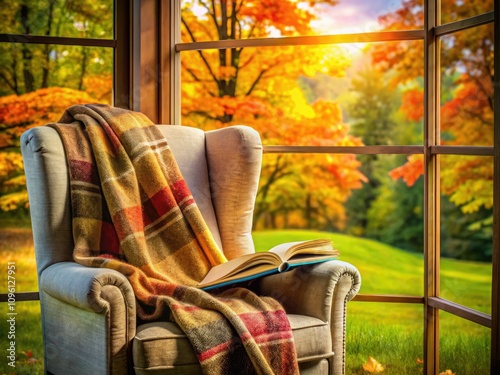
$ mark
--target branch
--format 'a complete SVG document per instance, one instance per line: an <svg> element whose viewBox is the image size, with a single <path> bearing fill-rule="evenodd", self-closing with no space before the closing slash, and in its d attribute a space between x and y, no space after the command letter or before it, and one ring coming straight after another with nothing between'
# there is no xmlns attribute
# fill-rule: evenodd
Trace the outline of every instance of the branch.
<svg viewBox="0 0 500 375"><path fill-rule="evenodd" d="M181 64L196 82L202 83L204 87L210 96L214 97L216 96L205 84L207 81L200 80L193 70L188 67L183 63L181 61Z"/></svg>
<svg viewBox="0 0 500 375"><path fill-rule="evenodd" d="M200 23L198 26L203 29L208 36L210 41L214 39L214 37L211 33L211 31L207 26L205 23Z"/></svg>
<svg viewBox="0 0 500 375"><path fill-rule="evenodd" d="M2 78L5 82L12 90L13 91L18 95L17 89L10 81L5 75L3 72L0 72L0 78Z"/></svg>
<svg viewBox="0 0 500 375"><path fill-rule="evenodd" d="M184 18L185 17L181 17L181 21L182 23L185 27L188 33L191 38L192 42L197 42L196 37L195 39L194 35L190 29L190 26L189 28L188 24Z"/></svg>
<svg viewBox="0 0 500 375"><path fill-rule="evenodd" d="M242 0L239 4L239 6L234 5L234 6L236 13L240 13L239 12L242 8L245 2L246 1ZM238 2L236 1L235 0L233 4L235 4Z"/></svg>
<svg viewBox="0 0 500 375"><path fill-rule="evenodd" d="M194 114L199 115L208 119L215 121L219 120L219 118L211 115L204 111L200 110L197 110L193 111L189 111L189 114Z"/></svg>
<svg viewBox="0 0 500 375"><path fill-rule="evenodd" d="M221 9L221 23L219 33L219 40L226 40L228 39L227 30L227 24L228 20L227 11L227 5L226 1L221 1L220 7Z"/></svg>
<svg viewBox="0 0 500 375"><path fill-rule="evenodd" d="M236 39L236 25L238 22L238 20L236 14L236 6L235 2L232 3L232 7L231 22L231 28L230 35L231 39Z"/></svg>
<svg viewBox="0 0 500 375"><path fill-rule="evenodd" d="M466 114L472 119L476 118L477 119L484 125L489 126L493 126L492 122L484 118L481 114L476 112L472 110L467 109L463 107L462 106L461 111Z"/></svg>
<svg viewBox="0 0 500 375"><path fill-rule="evenodd" d="M269 69L261 70L259 74L253 83L252 84L250 88L245 95L247 96L250 95L257 85L261 79L262 77Z"/></svg>
<svg viewBox="0 0 500 375"><path fill-rule="evenodd" d="M247 39L250 39L252 36L254 32L254 31L258 25L260 23L256 23L252 25L249 33Z"/></svg>
<svg viewBox="0 0 500 375"><path fill-rule="evenodd" d="M216 13L216 7L215 2L216 1L212 0L212 8L213 12L210 12L209 10L209 14L210 14L212 19L219 34L220 36L220 26L217 22Z"/></svg>
<svg viewBox="0 0 500 375"><path fill-rule="evenodd" d="M282 160L283 156L279 155L278 155L276 159L276 161L274 165L274 169L270 175L267 181L259 190L258 195L262 194L262 197L265 199L269 190L271 185L279 179L289 175L293 174L293 172L284 172L282 171L286 170L287 164L285 163L281 165L280 164L280 160Z"/></svg>
<svg viewBox="0 0 500 375"><path fill-rule="evenodd" d="M210 65L204 56L201 50L196 50L203 61L209 73L216 82L218 82L218 80L216 76L213 72L210 66ZM184 18L181 17L181 21L184 25L193 42L197 42L193 34Z"/></svg>
<svg viewBox="0 0 500 375"><path fill-rule="evenodd" d="M294 174L292 171L285 172L287 165L287 163L280 165L280 161L283 157L279 154L274 165L274 169L271 173L267 181L259 190L257 194L261 199L256 203L255 212L255 217L259 218L266 210L266 203L265 201L268 193L271 187L276 181L280 179Z"/></svg>

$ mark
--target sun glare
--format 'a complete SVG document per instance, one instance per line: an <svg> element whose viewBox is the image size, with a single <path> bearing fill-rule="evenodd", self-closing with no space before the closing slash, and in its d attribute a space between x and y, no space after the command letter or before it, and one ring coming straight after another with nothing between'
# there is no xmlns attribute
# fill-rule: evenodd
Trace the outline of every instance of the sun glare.
<svg viewBox="0 0 500 375"><path fill-rule="evenodd" d="M312 20L310 24L316 35L349 34L354 34L381 31L381 27L376 18L374 18L372 13L362 10L355 6L351 6L343 4L336 6L324 6L308 9L315 13L316 19Z"/></svg>
<svg viewBox="0 0 500 375"><path fill-rule="evenodd" d="M196 4L192 6L191 10L196 17L202 17L206 15L207 13L207 9L204 7L197 4Z"/></svg>

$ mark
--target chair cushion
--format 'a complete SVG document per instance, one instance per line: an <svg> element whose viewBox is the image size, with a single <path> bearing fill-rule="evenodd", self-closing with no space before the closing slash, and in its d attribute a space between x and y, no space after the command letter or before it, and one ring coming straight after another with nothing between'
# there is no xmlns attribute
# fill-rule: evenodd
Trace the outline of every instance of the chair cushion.
<svg viewBox="0 0 500 375"><path fill-rule="evenodd" d="M175 374L179 373L188 374L200 374L201 370L191 344L185 335L175 323L167 322L154 322L138 326L136 335L133 340L132 346L134 367L136 374ZM320 361L333 355L329 325L319 319L305 316L289 314L289 318L293 333L299 362L309 362Z"/></svg>

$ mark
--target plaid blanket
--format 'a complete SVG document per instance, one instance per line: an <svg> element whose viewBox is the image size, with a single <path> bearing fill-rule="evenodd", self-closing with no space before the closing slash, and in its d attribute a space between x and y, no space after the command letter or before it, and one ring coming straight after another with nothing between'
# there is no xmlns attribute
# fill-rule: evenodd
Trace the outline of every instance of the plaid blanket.
<svg viewBox="0 0 500 375"><path fill-rule="evenodd" d="M112 268L125 275L131 283L138 301L137 314L142 320L172 319L181 327L193 345L205 374L298 374L298 369L293 338L287 317L281 306L271 298L257 296L250 291L242 288L231 289L217 295L210 294L194 287L205 275L211 267L227 260L214 241L178 168L167 142L154 124L143 114L104 105L88 105L70 106L57 124L51 124L62 137L69 166L74 242L74 260L86 266Z"/></svg>

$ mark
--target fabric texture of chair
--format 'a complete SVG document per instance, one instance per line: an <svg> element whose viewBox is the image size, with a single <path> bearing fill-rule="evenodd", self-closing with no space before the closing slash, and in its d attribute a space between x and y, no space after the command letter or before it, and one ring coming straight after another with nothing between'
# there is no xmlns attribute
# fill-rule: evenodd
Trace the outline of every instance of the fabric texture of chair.
<svg viewBox="0 0 500 375"><path fill-rule="evenodd" d="M46 371L55 374L126 374L199 374L201 370L192 346L183 333L175 323L165 321L142 323L136 318L136 302L130 283L123 275L113 270L84 267L72 261L73 240L71 220L68 169L61 139L52 127L40 127L29 130L22 135L21 144L29 194L39 283ZM255 251L251 234L253 209L258 186L262 156L262 147L259 134L247 126L235 126L208 132L193 128L171 125L157 125L168 141L183 175L216 241L228 259ZM360 286L360 275L355 267L342 261L331 261L316 265L297 268L293 271L266 277L252 284L252 289L259 294L275 297L284 307L292 328L301 374L344 374L346 303L355 296Z"/></svg>

